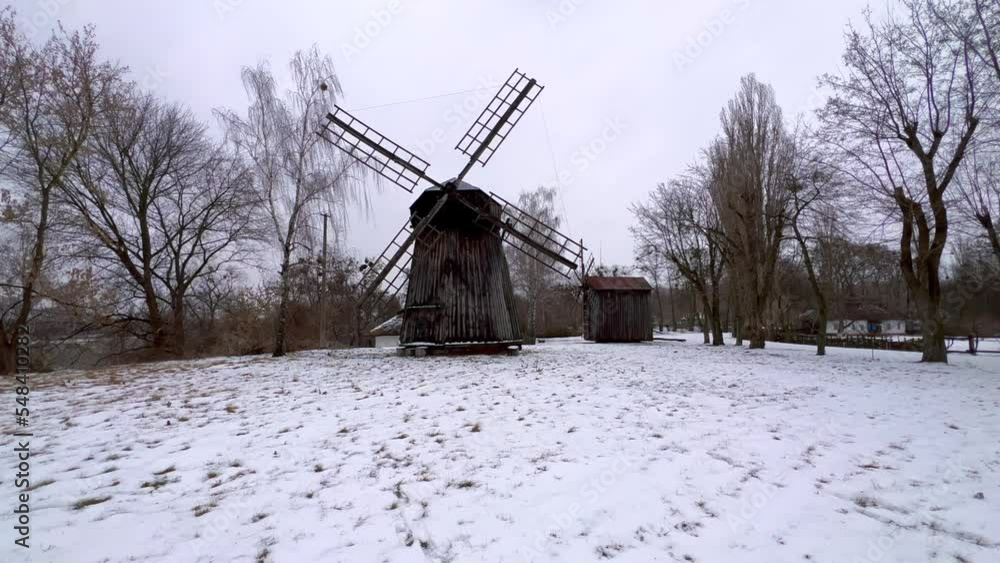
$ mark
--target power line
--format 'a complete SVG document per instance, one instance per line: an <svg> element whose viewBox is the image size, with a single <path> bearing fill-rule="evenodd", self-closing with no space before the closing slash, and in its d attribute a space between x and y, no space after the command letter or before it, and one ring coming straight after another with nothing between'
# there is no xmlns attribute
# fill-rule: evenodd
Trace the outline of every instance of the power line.
<svg viewBox="0 0 1000 563"><path fill-rule="evenodd" d="M354 112L358 112L406 104L415 103L437 99L475 92L480 91L485 88L492 88L500 86L498 85L484 85L478 88L469 89L430 96L405 100L382 104L352 109L348 111Z"/></svg>

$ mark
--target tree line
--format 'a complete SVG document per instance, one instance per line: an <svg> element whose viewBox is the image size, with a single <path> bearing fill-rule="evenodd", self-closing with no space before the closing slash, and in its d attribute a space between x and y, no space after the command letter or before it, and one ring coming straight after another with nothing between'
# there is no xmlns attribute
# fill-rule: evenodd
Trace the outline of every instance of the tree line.
<svg viewBox="0 0 1000 563"><path fill-rule="evenodd" d="M145 359L208 353L248 353L269 347L276 357L286 353L294 310L315 305L316 288L327 286L341 296L353 292L356 264L337 250L350 209L365 205L364 172L314 133L321 117L342 93L331 59L314 49L296 53L288 65L293 87L283 94L267 63L242 69L242 81L249 101L244 109L217 108L214 123L201 122L187 107L161 99L135 81L124 66L101 58L94 28L71 31L59 28L42 44L33 44L19 28L13 8L0 10L0 240L0 373L11 373L15 327L30 324L56 348L82 338L101 338L106 355ZM321 261L319 234L325 221L332 232L334 251ZM330 330L343 340L357 337L349 328L335 322ZM334 298L330 318L338 319L344 304Z"/></svg>
<svg viewBox="0 0 1000 563"><path fill-rule="evenodd" d="M988 299L999 294L1000 248L996 224L1000 208L1000 141L998 117L1000 86L1000 3L993 0L899 0L880 20L868 11L861 25L847 29L841 73L820 76L819 85L829 96L815 114L790 122L777 102L773 88L751 74L743 78L735 96L720 113L720 132L685 172L657 187L646 201L634 206L634 235L642 256L654 256L666 267L645 267L674 271L699 296L712 343L723 345L722 293L727 293L736 340L749 339L750 348L763 348L768 334L777 329L774 302L783 298L780 276L791 267L807 280L818 324L818 354L824 354L826 329L833 305L842 309L846 296L838 292L838 277L851 267L850 258L868 248L894 262L909 304L921 324L923 361L947 362L946 332L956 325L954 315L967 316L970 309L991 309ZM972 321L966 329L974 332L982 325Z"/></svg>

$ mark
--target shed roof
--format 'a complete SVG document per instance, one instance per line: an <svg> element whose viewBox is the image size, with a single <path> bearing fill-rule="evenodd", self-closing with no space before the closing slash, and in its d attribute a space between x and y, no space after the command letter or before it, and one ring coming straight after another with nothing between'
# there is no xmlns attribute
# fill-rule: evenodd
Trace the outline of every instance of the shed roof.
<svg viewBox="0 0 1000 563"><path fill-rule="evenodd" d="M589 276L584 280L587 287L596 291L653 291L652 286L642 277L611 277Z"/></svg>
<svg viewBox="0 0 1000 563"><path fill-rule="evenodd" d="M393 336L401 334L402 322L402 315L398 315L391 318L370 331L370 335L375 337L382 336Z"/></svg>

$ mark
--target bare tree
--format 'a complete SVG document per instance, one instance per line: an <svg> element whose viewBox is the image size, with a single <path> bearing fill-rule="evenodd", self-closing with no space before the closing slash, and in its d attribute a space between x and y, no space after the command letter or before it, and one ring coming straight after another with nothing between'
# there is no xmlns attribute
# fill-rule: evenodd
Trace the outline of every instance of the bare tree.
<svg viewBox="0 0 1000 563"><path fill-rule="evenodd" d="M955 178L980 125L983 106L976 79L982 68L968 39L959 39L940 24L923 0L902 0L905 14L888 13L885 23L875 23L867 13L864 30L848 30L843 76L826 75L821 82L832 90L832 95L818 114L824 127L824 139L842 158L839 167L855 184L868 188L867 193L886 203L886 210L898 220L900 231L900 265L908 287L923 317L923 361L948 362L941 306L941 260L948 240L950 203L946 193Z"/></svg>
<svg viewBox="0 0 1000 563"><path fill-rule="evenodd" d="M766 339L766 316L774 291L775 274L790 213L793 144L785 128L782 113L771 87L758 81L753 74L743 78L737 95L722 112L723 135L708 149L711 194L720 218L722 240L735 269L743 304L748 315L750 348L764 348Z"/></svg>
<svg viewBox="0 0 1000 563"><path fill-rule="evenodd" d="M511 267L511 275L514 286L525 297L528 307L528 323L527 332L529 340L534 340L537 336L538 321L540 305L557 281L557 273L537 259L538 251L530 249L526 252L507 247L507 257ZM543 246L552 246L551 233L560 227L562 220L556 210L555 199L557 194L556 189L542 186L532 190L521 191L517 205L531 216L537 218L540 222L536 229L525 234ZM557 251L553 246L550 250Z"/></svg>
<svg viewBox="0 0 1000 563"><path fill-rule="evenodd" d="M295 53L289 65L293 85L286 97L279 96L275 78L267 63L243 69L242 78L250 103L245 116L226 110L216 111L230 139L251 165L255 178L254 185L263 204L279 255L279 294L273 355L278 358L286 354L286 335L290 311L293 254L302 250L303 235L318 212L324 211L345 220L349 203L364 202L364 193L351 158L340 153L333 145L322 140L316 133L321 121L342 91L331 58L320 54L315 47L308 51Z"/></svg>
<svg viewBox="0 0 1000 563"><path fill-rule="evenodd" d="M826 356L827 329L830 313L830 284L828 278L820 269L824 264L817 259L823 245L830 243L832 231L837 232L840 221L839 181L836 171L824 163L817 147L811 144L805 135L798 135L795 148L794 181L790 190L792 201L792 211L788 221L798 247L816 305L817 355Z"/></svg>
<svg viewBox="0 0 1000 563"><path fill-rule="evenodd" d="M719 229L718 217L703 179L688 175L674 180L668 184L661 184L650 195L650 202L632 207L639 224L632 229L638 247L661 253L688 282L700 299L705 315L703 326L706 344L724 345L721 317L721 280L724 269L723 254L714 233Z"/></svg>
<svg viewBox="0 0 1000 563"><path fill-rule="evenodd" d="M201 278L211 276L223 269L232 267L243 261L250 250L248 241L258 238L254 222L254 206L257 202L252 189L252 176L242 161L226 153L222 146L211 151L191 176L179 175L175 187L162 199L153 201L155 221L152 228L164 248L165 266L154 270L154 274L165 289L172 313L171 331L175 354L184 355L186 348L186 307L189 291Z"/></svg>
<svg viewBox="0 0 1000 563"><path fill-rule="evenodd" d="M0 64L3 102L0 106L0 128L7 144L2 150L12 158L1 169L16 193L7 197L19 200L30 228L24 241L24 257L15 268L11 279L2 281L4 294L11 297L0 312L0 374L13 371L13 341L17 328L29 322L35 301L42 293L41 287L46 263L48 239L54 204L54 193L92 134L101 102L121 73L121 69L98 59L98 46L92 27L71 33L61 29L39 48L34 47L13 25L13 11L4 10L0 15Z"/></svg>
<svg viewBox="0 0 1000 563"><path fill-rule="evenodd" d="M972 149L955 180L961 197L960 208L967 218L979 226L991 248L996 260L1000 265L1000 202L1000 147L985 147Z"/></svg>
<svg viewBox="0 0 1000 563"><path fill-rule="evenodd" d="M61 195L74 211L78 256L99 265L106 274L120 279L130 295L143 304L144 314L138 317L131 312L131 300L125 301L129 308L119 314L118 322L137 338L159 352L176 352L170 330L184 331L181 326L170 326L168 310L172 303L161 281L172 278L171 245L187 233L170 232L178 221L183 222L185 209L176 207L177 198L183 199L194 190L186 191L183 187L196 180L204 164L204 155L211 150L203 127L186 108L176 105L167 105L129 85L124 85L114 96L108 98L100 130L93 137L86 156L75 163L72 174L62 183Z"/></svg>
<svg viewBox="0 0 1000 563"><path fill-rule="evenodd" d="M652 281L656 299L657 307L657 316L658 328L662 333L665 323L661 283L665 273L665 265L662 253L655 248L651 248L641 244L637 244L635 250L635 263L638 270L649 277Z"/></svg>

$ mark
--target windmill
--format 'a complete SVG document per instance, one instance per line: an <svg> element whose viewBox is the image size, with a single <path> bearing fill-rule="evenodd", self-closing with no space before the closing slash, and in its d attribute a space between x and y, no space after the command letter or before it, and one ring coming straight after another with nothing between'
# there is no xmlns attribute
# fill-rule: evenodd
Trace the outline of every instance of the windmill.
<svg viewBox="0 0 1000 563"><path fill-rule="evenodd" d="M476 164L486 165L544 88L535 81L516 69L454 148L470 159L454 179L442 182L427 175L430 164L336 106L323 123L319 135L406 192L422 191L410 207L411 215L377 260L365 264L361 285L361 307L378 307L405 292L400 343L405 348L427 348L432 351L501 352L522 342L504 244L526 254L567 278L582 259L585 247L497 195L464 182Z"/></svg>

